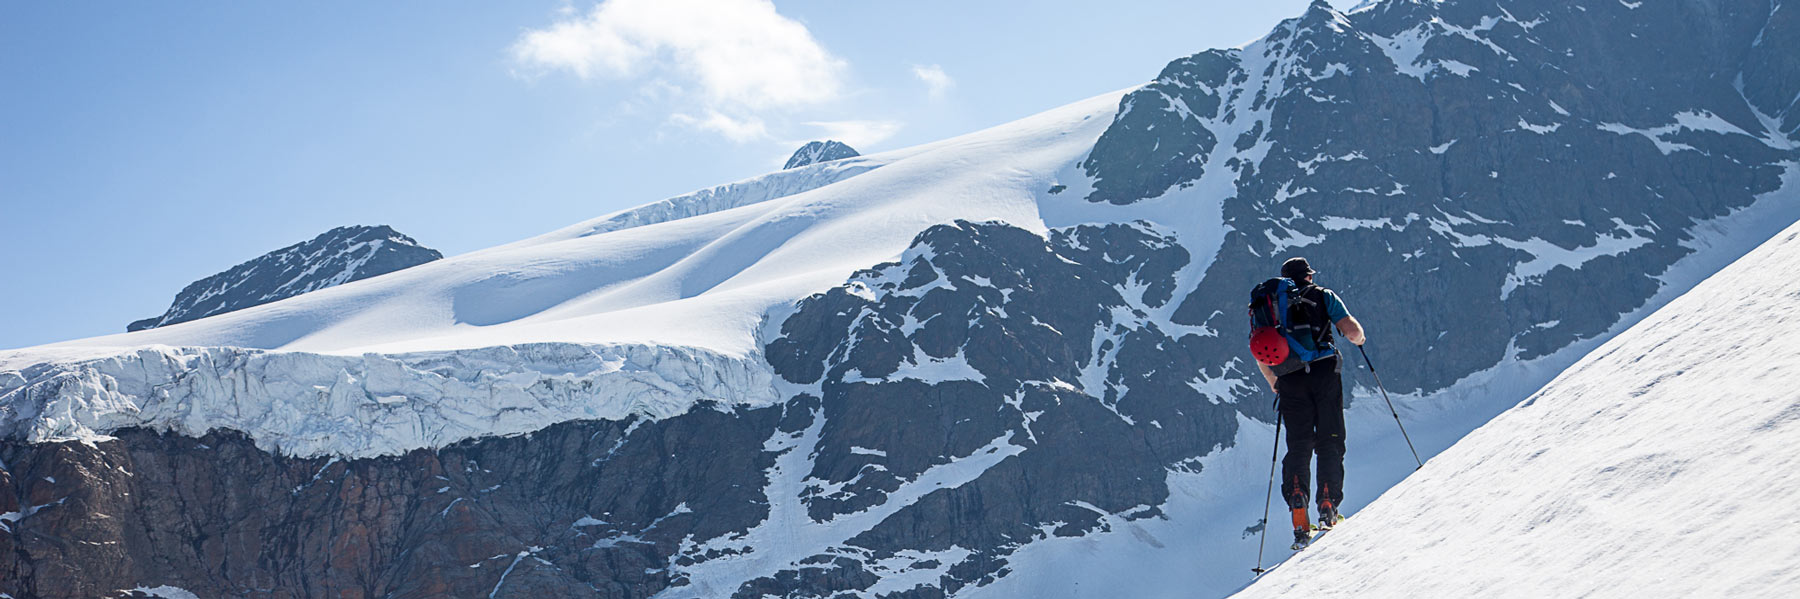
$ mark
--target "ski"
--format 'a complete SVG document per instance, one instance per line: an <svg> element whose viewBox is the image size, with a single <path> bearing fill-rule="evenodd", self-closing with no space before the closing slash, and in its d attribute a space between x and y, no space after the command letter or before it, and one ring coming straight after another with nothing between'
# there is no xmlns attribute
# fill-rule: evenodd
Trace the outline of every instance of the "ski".
<svg viewBox="0 0 1800 599"><path fill-rule="evenodd" d="M1303 550L1311 545L1315 543L1327 533L1333 530L1338 525L1340 525L1347 519L1340 514L1335 522L1329 524L1321 522L1312 526L1308 539L1304 542L1298 541L1291 545L1291 549L1297 552Z"/></svg>

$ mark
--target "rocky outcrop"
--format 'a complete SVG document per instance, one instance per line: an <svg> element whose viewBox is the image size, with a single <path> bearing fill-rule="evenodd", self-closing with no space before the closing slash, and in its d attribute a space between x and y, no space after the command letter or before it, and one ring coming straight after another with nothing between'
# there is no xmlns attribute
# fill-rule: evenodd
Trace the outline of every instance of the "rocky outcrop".
<svg viewBox="0 0 1800 599"><path fill-rule="evenodd" d="M903 259L856 276L848 285L805 301L767 349L768 358L786 380L819 388L821 424L802 498L813 521L832 522L905 499L909 503L879 523L814 557L847 556L869 565L925 552L946 569L925 585L950 592L1004 575L1009 553L1026 543L1051 536L1077 536L1105 528L1107 516L1125 521L1157 517L1169 490L1162 482L1170 469L1194 469L1200 456L1233 442L1237 408L1206 394L1201 353L1158 327L1148 313L1172 301L1172 274L1189 263L1187 252L1145 225L1084 226L1054 233L1049 239L1006 225L961 223L927 229ZM911 486L989 452L1007 455L965 484L919 495ZM780 572L803 580L834 572L801 567Z"/></svg>
<svg viewBox="0 0 1800 599"><path fill-rule="evenodd" d="M262 451L241 434L220 432L197 438L132 429L106 441L0 445L0 556L0 592L17 598L117 596L130 589L170 586L204 597L539 597L554 596L647 597L668 586L670 559L691 537L709 538L751 526L764 516L762 473L772 457L761 448L781 419L782 407L737 411L704 407L677 419L569 422L519 437L489 439L379 459L291 458ZM708 452L679 452L685 447L706 447Z"/></svg>
<svg viewBox="0 0 1800 599"><path fill-rule="evenodd" d="M860 156L858 152L846 144L832 140L810 142L797 150L784 165L784 169L791 169L814 164Z"/></svg>
<svg viewBox="0 0 1800 599"><path fill-rule="evenodd" d="M443 258L440 252L421 246L411 238L383 226L352 226L335 228L305 242L279 249L188 285L178 295L163 315L130 323L126 330L137 331L175 324L264 304L309 292L400 270Z"/></svg>
<svg viewBox="0 0 1800 599"><path fill-rule="evenodd" d="M1242 49L1209 51L1169 64L1156 81L1124 98L1119 115L1082 166L1095 180L1088 200L1126 206L1200 190L1220 193L1227 232L1196 289L1181 301L1175 323L1235 331L1243 291L1293 254L1311 256L1321 283L1340 290L1389 355L1432 357L1390 361L1391 380L1404 389L1431 391L1509 359L1531 359L1603 333L1661 289L1665 269L1694 249L1697 225L1748 206L1778 187L1799 155L1787 120L1797 64L1772 50L1800 39L1800 30L1768 0L1645 3L1540 1L1511 2L1391 0L1347 16L1317 1L1305 16L1285 22L1263 41ZM1206 339L1210 353L1229 356L1237 341L1229 335Z"/></svg>

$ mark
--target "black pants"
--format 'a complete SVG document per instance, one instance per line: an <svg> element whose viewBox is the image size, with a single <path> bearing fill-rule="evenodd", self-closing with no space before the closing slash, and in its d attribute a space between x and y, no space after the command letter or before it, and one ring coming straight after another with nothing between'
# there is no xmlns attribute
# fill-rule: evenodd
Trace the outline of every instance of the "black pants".
<svg viewBox="0 0 1800 599"><path fill-rule="evenodd" d="M1287 452L1283 460L1282 477L1282 493L1291 509L1307 508L1311 461L1316 452L1318 460L1318 501L1322 504L1328 501L1333 507L1341 505L1346 432L1343 411L1342 383L1335 358L1313 363L1309 371L1299 371L1278 377L1276 387L1280 399L1279 410L1287 432Z"/></svg>

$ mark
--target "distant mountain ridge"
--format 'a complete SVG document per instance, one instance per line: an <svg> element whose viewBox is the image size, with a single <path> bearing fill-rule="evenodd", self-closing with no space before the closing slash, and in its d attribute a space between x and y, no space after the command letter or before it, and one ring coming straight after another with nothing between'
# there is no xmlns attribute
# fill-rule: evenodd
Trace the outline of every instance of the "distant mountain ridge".
<svg viewBox="0 0 1800 599"><path fill-rule="evenodd" d="M443 258L442 254L385 225L336 227L310 240L278 249L186 286L163 315L129 323L127 331L132 332L155 328L234 311L415 266Z"/></svg>
<svg viewBox="0 0 1800 599"><path fill-rule="evenodd" d="M846 144L833 140L811 142L803 146L795 152L785 164L784 169L791 169L818 163L860 156L858 152Z"/></svg>

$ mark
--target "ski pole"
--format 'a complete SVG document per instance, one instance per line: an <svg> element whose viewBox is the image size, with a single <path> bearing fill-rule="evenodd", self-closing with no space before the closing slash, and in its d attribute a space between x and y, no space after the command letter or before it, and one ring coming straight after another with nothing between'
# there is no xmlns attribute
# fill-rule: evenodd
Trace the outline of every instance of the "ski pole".
<svg viewBox="0 0 1800 599"><path fill-rule="evenodd" d="M1259 541L1259 548L1257 564L1253 571L1259 575L1267 571L1262 566L1263 553L1266 546L1266 539L1268 523L1269 506L1272 500L1272 491L1275 472L1276 456L1279 450L1282 418L1279 409L1279 395L1276 402L1277 419L1275 426L1275 441L1271 456L1271 466L1268 486L1265 499L1265 510L1262 522L1263 527Z"/></svg>
<svg viewBox="0 0 1800 599"><path fill-rule="evenodd" d="M1399 417L1383 385L1375 368L1372 364L1364 347L1358 344L1359 350L1364 358L1386 402L1403 436L1418 465L1417 469L1422 469L1422 462L1409 438Z"/></svg>

